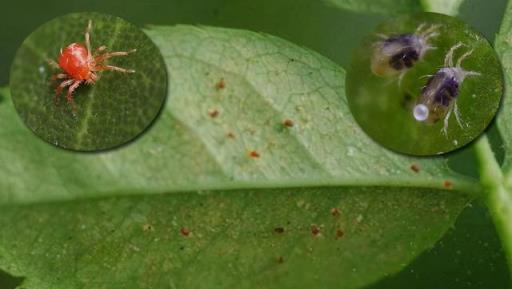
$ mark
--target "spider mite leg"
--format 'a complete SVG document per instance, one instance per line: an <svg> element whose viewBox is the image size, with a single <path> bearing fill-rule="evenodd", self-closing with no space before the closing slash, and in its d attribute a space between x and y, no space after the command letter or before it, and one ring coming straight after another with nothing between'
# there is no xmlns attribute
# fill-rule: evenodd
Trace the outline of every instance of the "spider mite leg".
<svg viewBox="0 0 512 289"><path fill-rule="evenodd" d="M66 96L68 102L72 107L73 112L76 112L76 107L74 103L73 96L73 92L78 88L82 81L78 80L75 80L71 86L69 87L68 92Z"/></svg>
<svg viewBox="0 0 512 289"><path fill-rule="evenodd" d="M95 57L95 61L97 62L101 62L108 59L113 57L126 56L132 53L136 52L136 49L133 49L129 51L107 52L102 54L101 54ZM107 48L105 47L103 50L104 50Z"/></svg>
<svg viewBox="0 0 512 289"><path fill-rule="evenodd" d="M88 24L85 33L85 42L87 50L89 56L92 55L91 50L91 45L90 36L92 28L92 20L88 20Z"/></svg>
<svg viewBox="0 0 512 289"><path fill-rule="evenodd" d="M135 73L135 70L130 69L126 69L110 65L106 65L102 67L101 70L106 70L115 71L123 73Z"/></svg>
<svg viewBox="0 0 512 289"><path fill-rule="evenodd" d="M465 45L459 42L455 46L451 47L445 58L444 62L446 67L451 70L454 78L458 85L461 85L464 80L467 76L477 76L482 74L472 71L467 71L462 68L462 62L473 53L474 50L472 49L466 52L461 56L459 58L454 67L454 62L453 57L455 50ZM449 106L448 111L445 117L444 121L444 125L442 129L443 134L447 137L448 121L452 111L453 111L457 122L461 128L464 128L463 123L461 119L461 115L457 103L456 97ZM459 89L457 85L457 90ZM468 125L466 123L466 128Z"/></svg>
<svg viewBox="0 0 512 289"><path fill-rule="evenodd" d="M60 83L55 90L54 100L54 103L58 104L57 103L59 102L59 98L62 93L62 90L66 87L72 85L74 81L73 79L68 79L70 80L66 80Z"/></svg>

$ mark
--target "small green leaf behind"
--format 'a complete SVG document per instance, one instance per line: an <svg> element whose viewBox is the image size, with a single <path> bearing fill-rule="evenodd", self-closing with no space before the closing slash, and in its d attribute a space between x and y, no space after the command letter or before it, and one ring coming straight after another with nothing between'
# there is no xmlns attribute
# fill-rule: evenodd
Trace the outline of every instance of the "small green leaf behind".
<svg viewBox="0 0 512 289"><path fill-rule="evenodd" d="M10 137L0 138L0 162L13 165L0 167L0 174L5 181L0 182L0 267L13 275L26 277L25 287L31 289L91 287L115 289L176 287L181 288L199 288L207 284L212 288L295 288L299 287L340 288L359 288L398 271L425 249L431 247L451 225L470 197L464 194L478 189L474 182L452 173L443 158L431 159L405 157L383 149L364 135L350 115L344 93L344 71L326 58L275 37L246 31L205 27L178 26L174 27L153 27L146 31L162 52L169 74L171 94L159 121L142 139L118 150L93 155L73 154L33 140L33 136L20 124L9 101L0 103L0 116L7 121L0 131Z"/></svg>
<svg viewBox="0 0 512 289"><path fill-rule="evenodd" d="M390 15L404 13L417 12L421 11L421 6L418 0L382 0L378 1L372 0L322 0L327 3L346 10L369 13L376 13Z"/></svg>
<svg viewBox="0 0 512 289"><path fill-rule="evenodd" d="M119 146L133 139L147 129L158 114L167 95L167 79L165 66L161 55L156 47L142 31L133 25L119 18L96 13L78 13L59 17L41 26L26 39L18 51L10 73L10 86L15 106L24 122L33 132L44 140L57 146L69 149L83 151L94 151L107 149ZM100 79L93 85L81 84L74 96L76 107L76 114L72 110L72 106L65 101L67 87L60 96L58 105L54 102L55 89L62 80L52 81L52 75L63 72L48 65L49 58L57 61L60 49L74 42L84 43L84 34L88 20L92 20L92 51L105 44L109 51L126 51L137 48L137 52L124 57L116 57L108 60L108 64L135 70L134 74L129 74L107 71L99 73Z"/></svg>
<svg viewBox="0 0 512 289"><path fill-rule="evenodd" d="M462 5L465 0L419 0L423 6L424 10L428 12L443 13L443 14L452 15L457 15L459 11L460 6Z"/></svg>

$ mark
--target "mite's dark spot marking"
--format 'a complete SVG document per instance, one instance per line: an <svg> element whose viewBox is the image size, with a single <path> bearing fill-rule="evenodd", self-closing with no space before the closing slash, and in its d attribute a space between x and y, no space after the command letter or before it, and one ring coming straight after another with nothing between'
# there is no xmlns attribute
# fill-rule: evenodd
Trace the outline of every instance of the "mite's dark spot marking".
<svg viewBox="0 0 512 289"><path fill-rule="evenodd" d="M403 49L403 50L396 54L391 57L389 61L390 66L394 68L396 70L401 70L405 68L411 68L414 64L419 58L419 54L418 53L414 48L410 47L406 48Z"/></svg>
<svg viewBox="0 0 512 289"><path fill-rule="evenodd" d="M288 128L290 128L294 126L294 122L293 121L289 119L285 119L283 122L283 125Z"/></svg>
<svg viewBox="0 0 512 289"><path fill-rule="evenodd" d="M336 232L336 239L340 239L344 237L344 232L340 229L339 228Z"/></svg>
<svg viewBox="0 0 512 289"><path fill-rule="evenodd" d="M216 109L211 109L209 111L208 109L208 114L211 118L215 118L221 113Z"/></svg>
<svg viewBox="0 0 512 289"><path fill-rule="evenodd" d="M249 152L249 156L253 158L259 158L260 156L260 155L257 151L253 150Z"/></svg>
<svg viewBox="0 0 512 289"><path fill-rule="evenodd" d="M415 164L412 164L410 167L411 170L416 173L419 173L421 169L419 165Z"/></svg>
<svg viewBox="0 0 512 289"><path fill-rule="evenodd" d="M284 263L284 259L282 256L278 257L277 262L277 263L281 264Z"/></svg>
<svg viewBox="0 0 512 289"><path fill-rule="evenodd" d="M445 71L439 71L428 79L427 83L422 90L422 94L426 94L435 87L438 91L434 91L434 102L437 104L442 105L446 107L459 95L459 84L457 80L453 77L449 76Z"/></svg>
<svg viewBox="0 0 512 289"><path fill-rule="evenodd" d="M274 227L274 232L280 234L284 233L285 229L282 227L276 227L275 229Z"/></svg>
<svg viewBox="0 0 512 289"><path fill-rule="evenodd" d="M294 62L297 60L293 58L290 58L289 60L290 62Z"/></svg>
<svg viewBox="0 0 512 289"><path fill-rule="evenodd" d="M185 227L182 227L180 230L180 232L183 236L188 237L190 234L191 233L189 229Z"/></svg>
<svg viewBox="0 0 512 289"><path fill-rule="evenodd" d="M234 133L232 132L228 132L226 135L228 138L233 139L236 137Z"/></svg>
<svg viewBox="0 0 512 289"><path fill-rule="evenodd" d="M316 237L317 236L320 234L320 228L316 225L311 225L311 231L312 235Z"/></svg>
<svg viewBox="0 0 512 289"><path fill-rule="evenodd" d="M215 86L215 87L217 90L221 90L225 88L226 86L225 80L222 77L219 81Z"/></svg>
<svg viewBox="0 0 512 289"><path fill-rule="evenodd" d="M180 246L179 249L181 251L183 251L185 247L184 246Z"/></svg>
<svg viewBox="0 0 512 289"><path fill-rule="evenodd" d="M453 183L451 181L445 180L443 183L443 187L447 189L452 189L453 187Z"/></svg>
<svg viewBox="0 0 512 289"><path fill-rule="evenodd" d="M150 224L145 224L142 226L142 230L145 232L149 232L154 231L154 227Z"/></svg>

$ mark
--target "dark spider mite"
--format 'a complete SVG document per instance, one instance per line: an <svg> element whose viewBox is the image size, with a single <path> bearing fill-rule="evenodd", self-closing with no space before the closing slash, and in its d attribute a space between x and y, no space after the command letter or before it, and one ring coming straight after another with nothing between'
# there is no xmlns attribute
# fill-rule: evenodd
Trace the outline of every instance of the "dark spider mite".
<svg viewBox="0 0 512 289"><path fill-rule="evenodd" d="M474 50L469 50L460 57L454 66L453 55L455 50L465 45L460 42L451 48L447 54L444 61L444 67L438 70L434 75L430 75L426 85L422 88L421 95L413 110L413 115L415 120L431 124L437 123L444 116L444 125L442 129L443 134L447 136L448 123L452 112L453 111L459 126L463 127L457 103L457 98L459 94L460 87L467 76L477 76L481 74L473 71L467 71L462 68L462 61L471 55Z"/></svg>
<svg viewBox="0 0 512 289"><path fill-rule="evenodd" d="M423 23L418 27L414 33L409 33L390 36L383 35L379 35L382 39L375 44L371 64L371 69L374 74L378 76L388 76L399 75L400 82L407 70L411 68L415 63L423 58L428 50L435 49L429 42L430 39L439 35L437 31L439 25L432 25L427 28L427 24Z"/></svg>

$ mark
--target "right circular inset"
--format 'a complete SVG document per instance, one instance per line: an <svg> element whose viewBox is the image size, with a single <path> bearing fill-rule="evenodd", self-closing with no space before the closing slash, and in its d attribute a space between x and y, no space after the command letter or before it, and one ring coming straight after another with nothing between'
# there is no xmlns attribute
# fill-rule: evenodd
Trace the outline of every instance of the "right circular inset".
<svg viewBox="0 0 512 289"><path fill-rule="evenodd" d="M485 38L462 21L450 16L425 12L412 15L402 16L391 19L379 25L374 33L365 38L360 46L354 53L346 78L346 93L352 114L363 130L373 139L387 148L402 153L419 156L437 155L449 152L468 144L482 133L493 119L499 107L504 88L502 68L494 49Z"/></svg>

